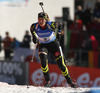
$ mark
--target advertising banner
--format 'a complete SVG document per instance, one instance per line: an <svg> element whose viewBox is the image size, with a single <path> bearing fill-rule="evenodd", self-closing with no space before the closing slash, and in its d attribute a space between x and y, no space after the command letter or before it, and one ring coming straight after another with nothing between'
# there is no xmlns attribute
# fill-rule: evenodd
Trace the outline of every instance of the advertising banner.
<svg viewBox="0 0 100 93"><path fill-rule="evenodd" d="M0 82L5 82L11 84L17 84L22 85L27 84L28 76L28 63L13 62L6 61L8 62L4 61L2 62L0 62Z"/></svg>
<svg viewBox="0 0 100 93"><path fill-rule="evenodd" d="M76 84L80 87L100 87L100 69L87 68L79 67L69 67L68 65L69 72L71 76L73 81L78 83ZM30 63L29 66L29 84L32 85L39 86L43 86L44 84L44 79L43 74L41 69L41 65L38 63ZM60 70L57 65L49 64L50 76L51 80L51 84L54 86L66 86L67 84L64 77L62 75Z"/></svg>
<svg viewBox="0 0 100 93"><path fill-rule="evenodd" d="M31 61L34 50L26 48L18 48L14 50L14 55L12 60L18 62L27 62ZM36 48L34 57L33 61L38 62L40 62L38 54L38 48L37 50Z"/></svg>

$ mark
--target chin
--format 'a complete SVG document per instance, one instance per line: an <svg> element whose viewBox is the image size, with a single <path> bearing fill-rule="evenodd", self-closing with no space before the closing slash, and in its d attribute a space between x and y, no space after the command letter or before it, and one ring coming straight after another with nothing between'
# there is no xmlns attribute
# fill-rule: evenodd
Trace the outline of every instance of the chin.
<svg viewBox="0 0 100 93"><path fill-rule="evenodd" d="M40 25L42 27L46 25Z"/></svg>

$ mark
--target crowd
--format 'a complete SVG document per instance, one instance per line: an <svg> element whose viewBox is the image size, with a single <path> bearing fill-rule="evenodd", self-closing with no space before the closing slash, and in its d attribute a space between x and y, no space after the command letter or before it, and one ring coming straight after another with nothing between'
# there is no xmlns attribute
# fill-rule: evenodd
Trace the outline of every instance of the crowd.
<svg viewBox="0 0 100 93"><path fill-rule="evenodd" d="M100 0L96 0L94 7L93 9L92 7L89 3L84 11L82 8L83 7L79 5L78 7L77 5L77 8L75 12L75 17L74 21L71 21L69 26L68 28L72 33L73 31L72 36L74 38L71 38L71 43L72 41L70 48L75 48L80 49L78 48L84 47L88 45L89 44L85 42L92 41L90 42L94 41L99 42L94 44L99 47L100 45L100 40L99 36L100 32ZM97 48L93 46L92 49L94 50L98 50L93 48ZM94 37L96 39L94 39L90 37ZM76 44L75 46L75 41L77 41Z"/></svg>
<svg viewBox="0 0 100 93"><path fill-rule="evenodd" d="M99 53L100 47L100 0L96 0L95 4L94 5L93 7L91 4L88 4L84 10L82 7L83 6L78 5L75 12L75 16L74 21L69 20L68 23L70 23L69 27L68 25L68 32L70 33L70 37L69 50L73 50L76 50L73 52L71 51L71 54L69 51L68 56L68 57L76 59L75 60L76 63L76 60L83 61L86 60L84 61L88 62L88 51L98 51ZM80 60L79 56L81 55L81 60ZM80 51L81 49L81 54L79 53ZM74 52L77 51L79 52L77 53L78 52Z"/></svg>
<svg viewBox="0 0 100 93"><path fill-rule="evenodd" d="M3 50L4 50L5 60L11 60L12 59L11 54L14 50L15 49L20 47L23 48L29 48L30 50L31 35L30 37L29 32L27 29L23 38L22 42L18 41L15 37L13 38L11 37L9 32L8 31L5 33L5 37L3 39L0 35L0 51Z"/></svg>
<svg viewBox="0 0 100 93"><path fill-rule="evenodd" d="M92 8L92 7L89 3L87 6L85 10L83 11L82 7L80 6L77 7L77 11L75 13L76 19L81 19L78 21L82 21L83 25L85 25L87 30L100 30L99 23L100 25L100 0L97 0L94 6L94 8Z"/></svg>

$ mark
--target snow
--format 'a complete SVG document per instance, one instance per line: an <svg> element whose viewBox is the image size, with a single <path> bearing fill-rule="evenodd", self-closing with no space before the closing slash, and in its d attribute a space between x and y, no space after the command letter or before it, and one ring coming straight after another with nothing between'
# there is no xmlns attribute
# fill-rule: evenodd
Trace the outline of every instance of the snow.
<svg viewBox="0 0 100 93"><path fill-rule="evenodd" d="M10 85L6 83L0 82L0 93L100 93L100 88L79 88L81 87L77 88L65 87L55 87L49 88L34 86L20 85Z"/></svg>
<svg viewBox="0 0 100 93"><path fill-rule="evenodd" d="M27 88L27 85L8 85L10 84L0 82L0 93L84 93L82 92L86 93L90 91L92 89L90 88L78 88L74 89L76 88L66 87L56 87L48 88L42 87L38 86L40 87L34 86L29 86L29 88Z"/></svg>

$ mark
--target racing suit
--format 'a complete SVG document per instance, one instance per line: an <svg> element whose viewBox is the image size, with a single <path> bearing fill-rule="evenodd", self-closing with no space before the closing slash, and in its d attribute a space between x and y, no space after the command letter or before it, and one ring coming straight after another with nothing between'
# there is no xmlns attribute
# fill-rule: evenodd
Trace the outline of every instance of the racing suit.
<svg viewBox="0 0 100 93"><path fill-rule="evenodd" d="M33 42L36 43L38 42L39 43L38 47L40 60L41 62L41 68L44 75L45 79L46 82L50 81L49 70L47 56L48 52L52 52L51 53L54 57L56 62L57 62L58 67L60 68L63 75L66 79L69 84L73 83L72 82L72 81L69 74L68 69L65 64L64 61L64 59L61 47L57 38L57 34L61 32L61 26L56 24L55 22L48 22L47 20L45 28L41 28L38 23L38 22L31 25L31 26L30 30L33 37Z"/></svg>

